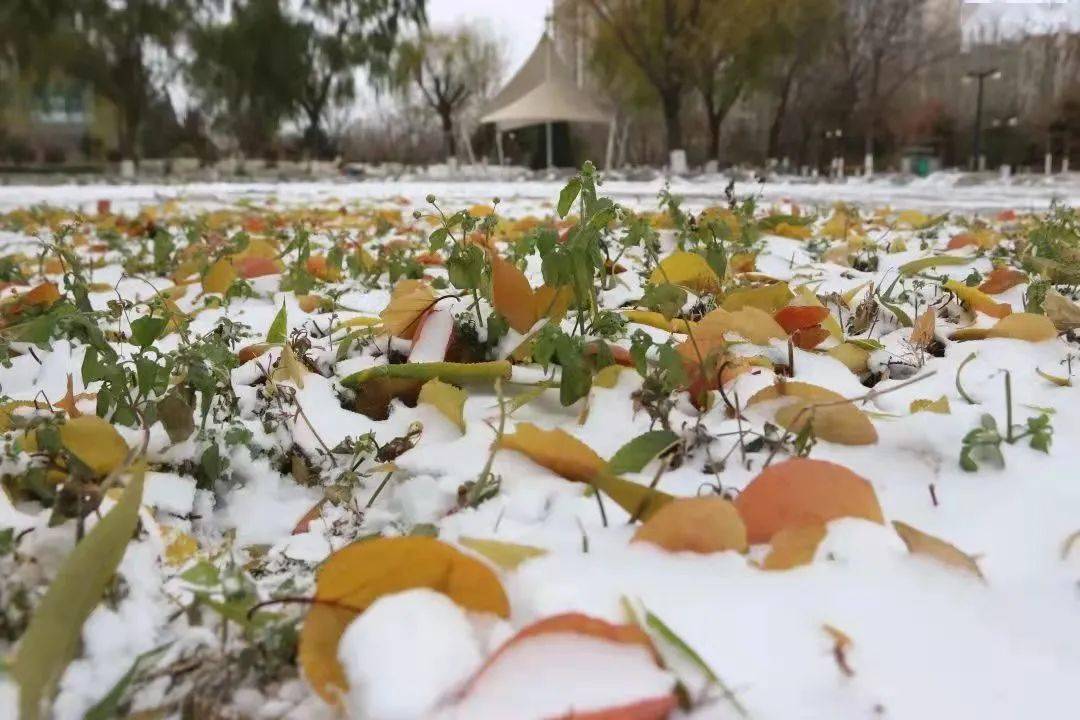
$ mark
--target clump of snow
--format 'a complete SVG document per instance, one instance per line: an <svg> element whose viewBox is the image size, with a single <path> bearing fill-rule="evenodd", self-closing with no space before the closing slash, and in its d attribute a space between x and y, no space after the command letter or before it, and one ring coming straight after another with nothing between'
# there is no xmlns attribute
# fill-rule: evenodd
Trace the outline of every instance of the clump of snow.
<svg viewBox="0 0 1080 720"><path fill-rule="evenodd" d="M382 597L349 625L341 639L338 653L349 683L347 703L351 717L357 720L417 720L426 716L442 701L458 689L481 664L481 653L476 635L465 612L445 595L428 589L417 589Z"/></svg>

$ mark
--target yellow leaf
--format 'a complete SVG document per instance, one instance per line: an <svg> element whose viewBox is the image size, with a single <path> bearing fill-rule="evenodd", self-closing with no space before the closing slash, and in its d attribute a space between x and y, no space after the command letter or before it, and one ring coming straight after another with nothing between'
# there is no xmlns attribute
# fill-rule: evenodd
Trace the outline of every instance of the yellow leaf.
<svg viewBox="0 0 1080 720"><path fill-rule="evenodd" d="M304 377L308 371L306 366L297 357L290 344L286 343L278 360L278 364L271 376L272 382L292 381L299 389L304 387Z"/></svg>
<svg viewBox="0 0 1080 720"><path fill-rule="evenodd" d="M786 570L805 565L813 561L818 547L826 535L826 526L822 523L814 523L806 525L785 527L773 535L769 554L765 558L761 567L766 570Z"/></svg>
<svg viewBox="0 0 1080 720"><path fill-rule="evenodd" d="M503 436L499 447L520 452L538 464L571 481L586 483L603 492L629 513L646 519L673 499L670 495L624 479L606 472L607 462L580 440L559 429L543 430L530 423L518 423L513 434Z"/></svg>
<svg viewBox="0 0 1080 720"><path fill-rule="evenodd" d="M227 258L221 258L212 264L208 269L202 280L203 291L207 293L215 293L224 294L229 288L237 277L237 273L231 261Z"/></svg>
<svg viewBox="0 0 1080 720"><path fill-rule="evenodd" d="M59 429L61 444L74 456L93 471L95 475L104 476L116 469L124 462L129 450L127 444L114 427L107 421L95 415L86 415L66 421Z"/></svg>
<svg viewBox="0 0 1080 720"><path fill-rule="evenodd" d="M973 287L968 286L956 280L949 280L942 287L950 291L971 309L975 310L999 319L1004 318L1012 313L1011 305L1004 303L997 303L992 297Z"/></svg>
<svg viewBox="0 0 1080 720"><path fill-rule="evenodd" d="M905 210L897 213L896 221L898 225L911 229L918 229L923 227L929 223L930 217L924 213L914 210Z"/></svg>
<svg viewBox="0 0 1080 720"><path fill-rule="evenodd" d="M749 306L763 311L771 315L787 305L794 296L787 283L778 282L755 288L746 288L735 290L726 294L720 306L727 311L733 312Z"/></svg>
<svg viewBox="0 0 1080 720"><path fill-rule="evenodd" d="M749 543L768 542L783 529L824 523L842 517L862 518L879 524L883 522L883 515L874 490L868 481L843 466L834 463L806 458L794 458L768 467L751 481L736 498L734 503L746 525Z"/></svg>
<svg viewBox="0 0 1080 720"><path fill-rule="evenodd" d="M959 330L951 335L951 339L957 341L964 341L991 338L1006 338L1034 342L1041 342L1055 338L1057 334L1057 330L1052 322L1045 316L1028 313L1015 313L1001 319L992 328L967 328Z"/></svg>
<svg viewBox="0 0 1080 720"><path fill-rule="evenodd" d="M770 314L753 306L749 305L732 312L719 307L706 315L697 323L694 332L695 339L716 335L722 337L725 332L734 332L756 345L768 345L771 339L787 339L787 334Z"/></svg>
<svg viewBox="0 0 1080 720"><path fill-rule="evenodd" d="M850 369L853 373L862 373L868 371L868 361L870 356L870 352L852 343L843 343L827 350L826 353L830 356L838 360Z"/></svg>
<svg viewBox="0 0 1080 720"><path fill-rule="evenodd" d="M493 252L491 256L492 280L492 300L494 308L503 316L514 330L523 334L527 333L537 321L537 308L535 294L523 272L510 262Z"/></svg>
<svg viewBox="0 0 1080 720"><path fill-rule="evenodd" d="M199 549L198 542L190 535L184 532L177 531L166 547L164 557L166 564L176 567L185 564Z"/></svg>
<svg viewBox="0 0 1080 720"><path fill-rule="evenodd" d="M418 536L368 539L354 543L334 553L322 566L317 576L314 600L301 629L298 656L304 674L314 690L328 702L336 703L339 695L348 688L337 655L338 645L342 634L350 622L380 597L415 588L428 588L442 593L468 611L492 613L504 618L509 616L509 601L495 573L483 563L436 539Z"/></svg>
<svg viewBox="0 0 1080 720"><path fill-rule="evenodd" d="M812 236L812 228L808 225L795 224L786 222L780 222L768 231L772 234L793 239L803 240L808 239Z"/></svg>
<svg viewBox="0 0 1080 720"><path fill-rule="evenodd" d="M574 298L572 287L568 285L554 287L543 285L535 290L534 301L538 319L545 317L554 321L560 321L566 314Z"/></svg>
<svg viewBox="0 0 1080 720"><path fill-rule="evenodd" d="M593 380L593 386L608 389L616 387L620 376L625 367L615 364L606 367L597 372Z"/></svg>
<svg viewBox="0 0 1080 720"><path fill-rule="evenodd" d="M950 566L972 574L979 578L983 578L981 571L973 558L943 540L923 532L905 523L898 521L894 521L893 526L911 554L928 557Z"/></svg>
<svg viewBox="0 0 1080 720"><path fill-rule="evenodd" d="M390 302L380 314L380 318L387 333L402 338L411 339L420 317L433 306L436 298L430 287L424 281L406 279L398 282L393 289Z"/></svg>
<svg viewBox="0 0 1080 720"><path fill-rule="evenodd" d="M638 310L622 310L622 313L629 322L645 325L673 333L687 333L688 329L692 330L697 327L697 323L677 318L669 320L662 314L654 311Z"/></svg>
<svg viewBox="0 0 1080 720"><path fill-rule="evenodd" d="M649 278L649 282L655 285L668 283L687 287L700 294L715 292L720 288L720 281L715 272L702 256L695 253L684 251L677 251L660 262Z"/></svg>
<svg viewBox="0 0 1080 720"><path fill-rule="evenodd" d="M748 548L746 528L733 503L719 497L676 498L654 514L634 533L633 542L647 542L672 552L688 551L705 554L730 550L745 552Z"/></svg>
<svg viewBox="0 0 1080 720"><path fill-rule="evenodd" d="M910 404L909 409L910 413L925 412L929 412L939 414L950 414L951 410L947 397L943 395L936 400L922 399L913 400Z"/></svg>
<svg viewBox="0 0 1080 720"><path fill-rule="evenodd" d="M822 234L831 239L843 240L847 239L848 235L858 230L861 225L857 217L852 218L845 209L837 208L822 228Z"/></svg>
<svg viewBox="0 0 1080 720"><path fill-rule="evenodd" d="M546 550L531 546L495 540L466 537L460 537L457 543L483 556L503 570L513 570L527 560L547 554Z"/></svg>
<svg viewBox="0 0 1080 720"><path fill-rule="evenodd" d="M421 387L418 398L418 402L433 406L458 427L464 434L465 430L465 421L463 415L463 407L468 395L465 391L455 386L433 378Z"/></svg>
<svg viewBox="0 0 1080 720"><path fill-rule="evenodd" d="M1072 385L1071 379L1049 374L1036 367L1036 371L1039 376L1060 387L1071 387Z"/></svg>
<svg viewBox="0 0 1080 720"><path fill-rule="evenodd" d="M789 398L788 402L776 410L775 420L793 434L800 432L808 422L812 423L813 432L817 438L831 442L848 445L865 445L875 443L878 438L876 430L868 417L851 402L835 392L808 383L784 381L762 389L749 399L748 406L780 398Z"/></svg>

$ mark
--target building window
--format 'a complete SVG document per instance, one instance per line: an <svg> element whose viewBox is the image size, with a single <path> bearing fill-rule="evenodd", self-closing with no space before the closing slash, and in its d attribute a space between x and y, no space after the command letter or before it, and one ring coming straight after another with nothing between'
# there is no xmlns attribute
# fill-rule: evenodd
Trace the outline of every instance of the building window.
<svg viewBox="0 0 1080 720"><path fill-rule="evenodd" d="M34 90L34 117L37 121L48 124L87 124L90 116L85 86L77 81L64 80L40 84Z"/></svg>

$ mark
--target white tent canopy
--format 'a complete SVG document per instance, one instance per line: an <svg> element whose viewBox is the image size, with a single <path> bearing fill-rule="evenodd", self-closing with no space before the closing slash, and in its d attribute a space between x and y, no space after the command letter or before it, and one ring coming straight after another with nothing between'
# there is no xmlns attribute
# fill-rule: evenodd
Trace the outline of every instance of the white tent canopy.
<svg viewBox="0 0 1080 720"><path fill-rule="evenodd" d="M614 117L595 102L594 97L578 87L570 70L557 55L550 37L545 33L532 53L520 69L490 102L481 122L495 124L501 160L501 133L530 125L545 124L547 128L548 167L552 166L552 141L551 124L555 122L569 122L611 124Z"/></svg>

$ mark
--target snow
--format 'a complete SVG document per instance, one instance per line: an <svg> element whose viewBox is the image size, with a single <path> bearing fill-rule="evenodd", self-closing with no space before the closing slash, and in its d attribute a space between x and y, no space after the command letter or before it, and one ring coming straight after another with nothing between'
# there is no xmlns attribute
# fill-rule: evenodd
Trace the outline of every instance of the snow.
<svg viewBox="0 0 1080 720"><path fill-rule="evenodd" d="M461 686L480 665L482 658L479 643L465 611L444 595L428 589L417 589L382 597L347 627L339 646L339 655L349 681L350 691L347 702L350 714L356 720L418 720L427 716L438 704Z"/></svg>
<svg viewBox="0 0 1080 720"><path fill-rule="evenodd" d="M514 451L497 452L491 470L500 483L498 494L476 507L460 507L459 488L476 479L489 458L500 407L490 384L467 385L463 432L433 407L392 402L388 420L373 421L343 402L342 376L383 362L388 343L381 339L333 365L340 337L311 332L313 361L323 372L279 383L295 391L297 412L262 422L265 380L281 352L275 347L231 375L249 441L227 450L228 467L212 488L198 489L188 469L206 440L172 443L159 425L151 431L148 457L161 467L146 475L144 533L127 550L120 572L129 591L115 607L99 607L83 629L83 650L64 675L54 712L57 718L77 718L101 698L143 652L170 641L171 662L194 650L224 646L218 631L172 617L194 591L175 577L199 560L241 569L267 559L254 585L260 597L309 594L318 564L347 543L375 534L404 535L420 526L452 544L464 536L525 544L546 552L498 575L511 600L508 621L469 615L440 593L420 589L384 596L349 625L338 651L350 685L346 711L365 720L424 718L548 717L663 695L676 675L701 691L701 670L677 662L664 672L646 651L583 636L553 635L513 645L476 679L473 674L514 631L558 613L579 612L626 624L628 603L649 610L698 653L752 718L1062 718L1074 715L1080 671L1079 550L1063 557L1063 542L1080 528L1075 439L1080 436L1077 388L1052 385L1034 371L1068 375L1077 350L1063 338L1034 343L1008 339L948 342L961 311L952 303L938 320L944 355L920 357L914 385L886 378L863 404L882 440L865 448L818 442L811 457L840 463L870 481L884 510L886 525L848 519L833 521L812 565L780 573L756 568L765 548L695 556L633 543L627 512L605 501L606 523L586 485L569 482ZM838 201L952 212L950 223L932 232L931 248L881 254L875 271L812 260L803 242L770 235L757 259L758 271L794 284L811 280L818 295L845 292L867 283L888 288L902 264L937 251L972 213L1047 208L1055 197L1080 204L1080 177L1029 178L971 184L964 176L944 174L900 183L894 178L811 183L784 178L736 190L760 192L765 202L825 205ZM282 208L334 202L412 210L432 191L448 209L501 196L500 213L547 215L559 182L405 183L0 187L0 209L40 202L90 210L99 198L112 198L117 210L155 206L172 199L195 209L274 199ZM594 388L588 401L564 409L554 388L514 411L506 431L523 422L564 430L606 458L652 425L633 397L641 378L627 368L613 389ZM718 474L704 472L702 458L662 474L660 489L677 496L739 491L762 469L767 452L743 455L731 436L740 426L719 402L701 416L682 397L670 416L673 429L712 435L709 460L725 462ZM328 486L296 482L281 458L319 459L326 449L371 433L380 446L405 435L416 422L424 429L414 446L392 460L397 469L380 492L387 470L364 464L354 491L342 502L327 502ZM1055 443L1046 454L1021 443L1002 445L1006 465L967 473L956 462L963 438L987 412L1005 421L1005 372L1009 372L1016 424L1051 408ZM69 373L79 394L83 349L61 339L0 369L2 392L14 400L61 399ZM306 314L273 277L257 283L261 295L199 312L193 328L207 333L223 315L251 326L248 342L261 342L283 301L291 329L330 326L330 315ZM0 494L0 527L28 532L18 546L45 576L54 570L75 541L71 525L49 528L49 509ZM334 717L301 679L293 677L272 687L238 686L233 707L255 717ZM909 553L888 523L896 519L942 538L976 558L986 582ZM858 378L831 356L795 349L796 378L853 398L868 393ZM907 331L883 314L872 365L916 360ZM159 524L197 538L198 555L181 568L163 565ZM653 208L661 183L612 180L601 191L634 207ZM725 177L673 180L691 209L720 202ZM369 317L384 309L390 293L350 284L339 302ZM740 376L726 391L743 402L776 379L771 369ZM710 687L711 699L685 716L722 719L739 717L731 701ZM548 376L537 368L515 368L503 391L512 398ZM640 296L642 280L635 275L602 297L609 308ZM787 362L788 346L776 341L770 346L737 345L736 353ZM934 271L954 280L991 269L988 256ZM912 400L947 398L951 414L910 413ZM767 406L747 409L744 421L760 428L769 415ZM829 626L852 638L840 663ZM14 702L12 685L0 679L0 716ZM1021 309L1026 284L995 298ZM626 479L649 484L659 466L656 461ZM135 704L144 708L168 690L154 685ZM144 283L120 281L125 295L149 294ZM120 282L119 264L97 269L102 280ZM203 306L192 290L179 304L190 312ZM6 457L2 472L12 475L26 466ZM105 308L113 293L94 293L94 307ZM3 233L5 249L27 237ZM541 276L534 261L526 273L536 286ZM661 342L668 332L637 325ZM414 346L398 339L392 349L407 352ZM124 430L130 443L142 442L139 432Z"/></svg>

